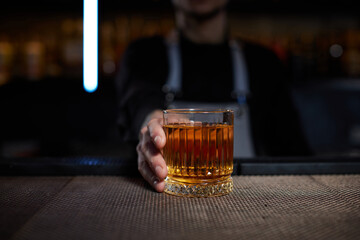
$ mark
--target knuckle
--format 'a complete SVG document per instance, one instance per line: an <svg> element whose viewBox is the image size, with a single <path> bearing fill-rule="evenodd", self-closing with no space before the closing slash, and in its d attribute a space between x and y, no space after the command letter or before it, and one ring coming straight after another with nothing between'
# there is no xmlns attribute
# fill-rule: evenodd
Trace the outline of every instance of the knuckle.
<svg viewBox="0 0 360 240"><path fill-rule="evenodd" d="M148 127L150 125L158 122L158 118L154 118L150 120L148 124Z"/></svg>
<svg viewBox="0 0 360 240"><path fill-rule="evenodd" d="M140 132L143 136L148 130L147 126L146 126L142 128Z"/></svg>
<svg viewBox="0 0 360 240"><path fill-rule="evenodd" d="M142 145L141 143L140 149L142 153L146 153L148 146L147 148L148 143L143 143Z"/></svg>
<svg viewBox="0 0 360 240"><path fill-rule="evenodd" d="M148 124L147 126L148 130L150 133L150 134L155 131L160 127L161 127L161 126L158 119L152 119Z"/></svg>
<svg viewBox="0 0 360 240"><path fill-rule="evenodd" d="M148 130L147 126L146 126L142 128L139 133L139 137L140 141L144 138L148 131Z"/></svg>
<svg viewBox="0 0 360 240"><path fill-rule="evenodd" d="M138 166L138 171L142 173L143 173L145 168L146 168L146 163L147 165L146 161L139 161Z"/></svg>
<svg viewBox="0 0 360 240"><path fill-rule="evenodd" d="M148 142L147 141L145 145L144 143L144 151L146 151L146 152L149 156L153 156L157 154L158 151L156 147L153 142L149 141Z"/></svg>
<svg viewBox="0 0 360 240"><path fill-rule="evenodd" d="M138 143L137 147L136 145L136 151L139 153L141 150L141 143Z"/></svg>
<svg viewBox="0 0 360 240"><path fill-rule="evenodd" d="M139 163L138 166L138 168L137 168L140 173L142 173L143 170L142 163Z"/></svg>

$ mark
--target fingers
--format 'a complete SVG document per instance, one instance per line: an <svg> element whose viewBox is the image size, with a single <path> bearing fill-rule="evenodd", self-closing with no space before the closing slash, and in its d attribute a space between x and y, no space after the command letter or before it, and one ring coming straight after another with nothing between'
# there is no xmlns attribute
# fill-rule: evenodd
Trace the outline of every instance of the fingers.
<svg viewBox="0 0 360 240"><path fill-rule="evenodd" d="M164 181L160 181L158 177L155 175L145 159L145 157L140 150L139 152L138 150L138 169L140 173L147 182L158 192L163 192L165 187Z"/></svg>
<svg viewBox="0 0 360 240"><path fill-rule="evenodd" d="M150 134L146 134L142 142L141 147L141 152L144 156L145 160L146 161L153 172L159 179L160 181L164 179L167 175L167 171L166 164L163 157L161 153L161 149L157 148L149 135Z"/></svg>
<svg viewBox="0 0 360 240"><path fill-rule="evenodd" d="M140 148L141 153L144 155L144 158L153 172L159 179L160 181L164 179L167 175L167 171L166 164L163 157L161 153L161 149L157 148L155 144L153 139L150 136L149 132L146 132L143 137Z"/></svg>
<svg viewBox="0 0 360 240"><path fill-rule="evenodd" d="M165 145L166 140L165 138L165 134L162 127L162 119L154 119L149 122L147 126L142 129L140 133L140 139L139 143L137 147L138 157L138 167L139 171L144 178L149 184L153 186L156 191L161 192L164 190L165 185L163 180L167 177L167 171L166 164L163 157L161 153L162 149Z"/></svg>
<svg viewBox="0 0 360 240"><path fill-rule="evenodd" d="M149 122L147 127L151 138L155 145L158 149L162 149L165 145L166 140L165 133L163 129L163 119L154 119Z"/></svg>

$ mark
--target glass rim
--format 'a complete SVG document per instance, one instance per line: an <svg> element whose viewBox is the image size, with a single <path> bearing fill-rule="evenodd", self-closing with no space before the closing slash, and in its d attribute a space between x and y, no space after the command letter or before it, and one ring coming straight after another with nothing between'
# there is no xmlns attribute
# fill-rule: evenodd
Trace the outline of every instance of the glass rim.
<svg viewBox="0 0 360 240"><path fill-rule="evenodd" d="M196 108L180 108L178 109L169 109L163 110L163 112L164 114L169 113L183 113L181 114L188 113L197 113L201 114L206 113L234 113L234 111L230 109L214 109Z"/></svg>

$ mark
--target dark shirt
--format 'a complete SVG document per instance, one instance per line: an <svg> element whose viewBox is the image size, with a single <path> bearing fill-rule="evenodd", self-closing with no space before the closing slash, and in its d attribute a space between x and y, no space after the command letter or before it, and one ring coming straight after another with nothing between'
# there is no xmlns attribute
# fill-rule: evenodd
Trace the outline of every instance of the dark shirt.
<svg viewBox="0 0 360 240"><path fill-rule="evenodd" d="M232 59L228 41L226 41L220 44L198 44L190 41L180 35L181 60L183 85L182 88L182 100L206 102L213 102L234 101L231 97L231 93L234 88L233 85Z"/></svg>
<svg viewBox="0 0 360 240"><path fill-rule="evenodd" d="M296 110L293 105L285 69L283 65L273 52L268 49L258 45L242 41L241 43L248 71L249 85L251 94L249 100L251 131L255 149L256 155L275 156L309 155L310 151L303 137ZM164 38L159 36L140 39L130 44L122 59L120 70L117 78L118 102L119 107L118 118L119 128L125 139L137 141L142 122L152 110L165 108L165 93L161 90L168 77L168 57ZM180 52L182 60L182 93L177 100L212 102L235 101L230 97L233 89L233 74L230 48L227 41L220 44L196 44L180 36Z"/></svg>

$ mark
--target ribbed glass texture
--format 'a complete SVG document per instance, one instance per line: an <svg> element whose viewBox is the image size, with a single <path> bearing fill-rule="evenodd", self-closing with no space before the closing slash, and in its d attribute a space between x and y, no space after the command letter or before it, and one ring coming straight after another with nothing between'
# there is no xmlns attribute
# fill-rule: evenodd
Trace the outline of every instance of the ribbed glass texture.
<svg viewBox="0 0 360 240"><path fill-rule="evenodd" d="M231 174L233 170L233 116L227 110L226 117L222 116L219 120L214 121L215 117L209 116L213 113L191 112L188 114L180 113L178 118L175 114L165 117L166 113L164 113L165 120L164 129L166 136L166 143L163 154L168 168L168 176L166 180L167 185L165 192L170 189L177 189L179 186L201 188L211 185L211 189L217 188L226 182L227 185L232 184L231 179ZM216 111L215 115L224 114ZM182 196L186 196L182 188ZM221 191L217 191L217 195L221 195ZM215 192L205 190L201 192ZM168 185L177 185L175 188ZM205 118L207 114L210 118ZM200 117L196 117L199 113Z"/></svg>

